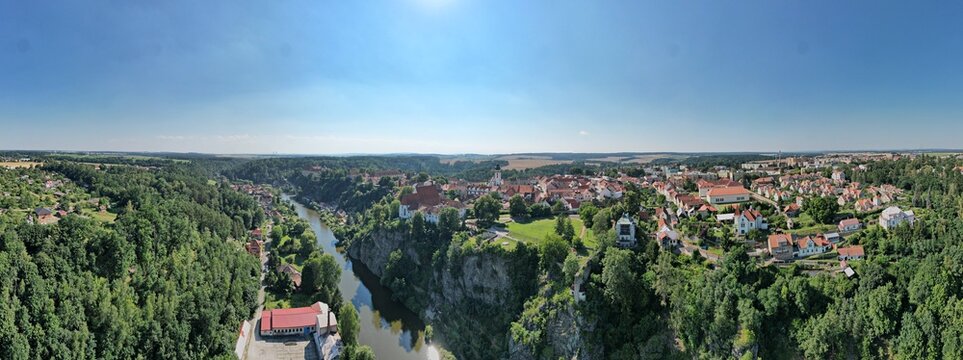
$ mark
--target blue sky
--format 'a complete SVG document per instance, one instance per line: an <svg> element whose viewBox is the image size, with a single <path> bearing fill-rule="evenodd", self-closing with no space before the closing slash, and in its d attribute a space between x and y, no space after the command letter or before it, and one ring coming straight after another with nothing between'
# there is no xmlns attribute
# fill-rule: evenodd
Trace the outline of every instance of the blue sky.
<svg viewBox="0 0 963 360"><path fill-rule="evenodd" d="M351 1L0 1L0 149L191 151L226 153L381 153L385 152L490 153L545 151L747 151L908 148L963 148L963 3L951 1L627 1L387 0Z"/></svg>

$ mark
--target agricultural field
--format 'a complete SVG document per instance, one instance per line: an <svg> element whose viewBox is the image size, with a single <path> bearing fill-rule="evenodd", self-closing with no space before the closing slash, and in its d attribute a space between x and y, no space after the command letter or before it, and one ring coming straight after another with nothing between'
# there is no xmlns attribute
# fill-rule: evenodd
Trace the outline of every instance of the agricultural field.
<svg viewBox="0 0 963 360"><path fill-rule="evenodd" d="M0 162L0 168L14 169L17 168L28 168L39 167L43 165L41 162L24 161L26 162Z"/></svg>
<svg viewBox="0 0 963 360"><path fill-rule="evenodd" d="M541 159L515 159L511 160L507 160L510 164L502 169L511 170L522 170L536 168L549 165L570 164L574 161L570 160L563 160Z"/></svg>

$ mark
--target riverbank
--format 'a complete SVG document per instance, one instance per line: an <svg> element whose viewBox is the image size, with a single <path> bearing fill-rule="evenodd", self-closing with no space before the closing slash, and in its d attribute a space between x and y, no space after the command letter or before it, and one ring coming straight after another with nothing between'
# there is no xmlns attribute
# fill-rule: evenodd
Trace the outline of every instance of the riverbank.
<svg viewBox="0 0 963 360"><path fill-rule="evenodd" d="M424 335L425 325L419 316L392 298L391 290L381 285L378 277L360 262L353 261L337 246L338 240L322 219L321 213L298 202L288 195L281 197L294 206L296 214L307 221L317 238L317 244L320 249L333 256L343 271L338 287L344 300L350 302L358 310L361 326L359 342L372 348L379 359L419 360L430 359L440 359L440 353L437 346L441 342L436 339L431 345L426 344Z"/></svg>

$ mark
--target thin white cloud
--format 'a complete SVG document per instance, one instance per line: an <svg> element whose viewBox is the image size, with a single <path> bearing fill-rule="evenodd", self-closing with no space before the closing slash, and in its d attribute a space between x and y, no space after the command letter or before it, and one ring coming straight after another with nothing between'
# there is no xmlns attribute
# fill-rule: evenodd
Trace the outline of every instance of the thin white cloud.
<svg viewBox="0 0 963 360"><path fill-rule="evenodd" d="M589 135L589 132L585 131L586 130L582 130L577 133L581 136L585 136Z"/></svg>
<svg viewBox="0 0 963 360"><path fill-rule="evenodd" d="M173 136L169 135L159 135L155 137L160 140L179 141L185 140L188 138L187 137L180 135Z"/></svg>
<svg viewBox="0 0 963 360"><path fill-rule="evenodd" d="M239 141L243 141L252 139L252 136L251 136L247 134L242 134L238 135L217 135L213 138L219 141L232 142Z"/></svg>

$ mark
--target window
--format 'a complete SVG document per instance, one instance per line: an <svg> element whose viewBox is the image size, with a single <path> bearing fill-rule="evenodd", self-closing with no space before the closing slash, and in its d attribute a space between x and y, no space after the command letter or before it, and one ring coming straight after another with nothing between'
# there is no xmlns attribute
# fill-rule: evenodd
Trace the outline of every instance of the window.
<svg viewBox="0 0 963 360"><path fill-rule="evenodd" d="M626 224L621 224L620 227L620 235L624 235L626 236L631 235L630 230L630 225Z"/></svg>

